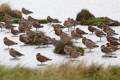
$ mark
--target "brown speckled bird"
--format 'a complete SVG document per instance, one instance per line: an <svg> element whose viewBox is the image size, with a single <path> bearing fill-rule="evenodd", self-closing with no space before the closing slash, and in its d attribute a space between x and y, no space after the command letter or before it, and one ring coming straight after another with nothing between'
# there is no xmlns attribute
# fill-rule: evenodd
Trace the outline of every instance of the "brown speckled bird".
<svg viewBox="0 0 120 80"><path fill-rule="evenodd" d="M70 47L66 45L65 44L64 51L64 52L70 56L72 58L76 58L80 56L83 56L83 54L79 52L78 52L71 47Z"/></svg>
<svg viewBox="0 0 120 80"><path fill-rule="evenodd" d="M74 50L70 50L70 53L69 54L71 58L76 58L80 56L81 56L82 53L78 52Z"/></svg>
<svg viewBox="0 0 120 80"><path fill-rule="evenodd" d="M42 42L42 41L38 35L35 35L34 37L34 41L36 44L36 46L37 44L39 49L40 47L40 46Z"/></svg>
<svg viewBox="0 0 120 80"><path fill-rule="evenodd" d="M47 20L49 24L50 22L50 24L53 23L57 23L59 21L56 19L54 19L49 16L47 16Z"/></svg>
<svg viewBox="0 0 120 80"><path fill-rule="evenodd" d="M110 36L107 35L106 37L108 42L110 42L110 38L111 39L115 41L119 41L119 39L114 37Z"/></svg>
<svg viewBox="0 0 120 80"><path fill-rule="evenodd" d="M74 31L71 31L71 34L72 38L77 40L78 39L82 38L83 37L82 34L79 34Z"/></svg>
<svg viewBox="0 0 120 80"><path fill-rule="evenodd" d="M48 57L43 56L39 53L37 53L36 57L37 61L41 62L41 65L43 61L44 62L52 60L53 59L46 58Z"/></svg>
<svg viewBox="0 0 120 80"><path fill-rule="evenodd" d="M65 54L69 55L70 51L69 53L70 49L73 50L73 49L67 45L65 45L64 50Z"/></svg>
<svg viewBox="0 0 120 80"><path fill-rule="evenodd" d="M109 55L112 54L113 50L111 48L107 47L104 45L101 46L101 51L104 53Z"/></svg>
<svg viewBox="0 0 120 80"><path fill-rule="evenodd" d="M23 10L21 10L23 14L27 15L33 13L33 12L28 10L24 8L21 9Z"/></svg>
<svg viewBox="0 0 120 80"><path fill-rule="evenodd" d="M37 19L32 18L34 17L28 16L28 19L26 20L33 22L33 21L37 21Z"/></svg>
<svg viewBox="0 0 120 80"><path fill-rule="evenodd" d="M86 37L83 37L82 40L82 42L85 46L85 43Z"/></svg>
<svg viewBox="0 0 120 80"><path fill-rule="evenodd" d="M28 27L25 31L27 36L30 37L31 35L35 35L36 33L37 32L30 30Z"/></svg>
<svg viewBox="0 0 120 80"><path fill-rule="evenodd" d="M107 33L108 37L109 36L119 35L114 31L116 30L114 30L108 26L107 26L103 28L103 31Z"/></svg>
<svg viewBox="0 0 120 80"><path fill-rule="evenodd" d="M68 28L68 33L70 28L71 26L72 28L72 24L70 22L66 21L64 21L64 26Z"/></svg>
<svg viewBox="0 0 120 80"><path fill-rule="evenodd" d="M81 35L88 34L88 33L78 28L76 28L76 33L81 34Z"/></svg>
<svg viewBox="0 0 120 80"><path fill-rule="evenodd" d="M120 48L118 48L117 44L116 46L114 45L109 44L111 43L106 43L107 47L112 49L112 51L115 51L120 49Z"/></svg>
<svg viewBox="0 0 120 80"><path fill-rule="evenodd" d="M120 43L114 40L110 39L110 44L116 46L116 45L120 45Z"/></svg>
<svg viewBox="0 0 120 80"><path fill-rule="evenodd" d="M101 29L102 29L107 26L108 25L106 25L102 22L97 22L95 26L96 26Z"/></svg>
<svg viewBox="0 0 120 80"><path fill-rule="evenodd" d="M106 35L105 33L99 30L96 30L95 33L96 36L100 38L100 42L101 41L101 37L102 37Z"/></svg>
<svg viewBox="0 0 120 80"><path fill-rule="evenodd" d="M61 28L58 28L54 27L55 34L59 36L62 32L63 32Z"/></svg>
<svg viewBox="0 0 120 80"><path fill-rule="evenodd" d="M93 35L93 31L94 32L98 29L94 27L93 27L90 25L89 24L88 29L91 33L92 32Z"/></svg>
<svg viewBox="0 0 120 80"><path fill-rule="evenodd" d="M43 28L42 24L41 26L39 22L35 21L33 21L33 24L32 22L34 29L35 27L37 32L39 28Z"/></svg>
<svg viewBox="0 0 120 80"><path fill-rule="evenodd" d="M106 32L108 36L111 36L118 35L116 32L108 30L107 32Z"/></svg>
<svg viewBox="0 0 120 80"><path fill-rule="evenodd" d="M4 44L8 46L9 49L9 46L16 45L17 43L11 40L6 37L4 37L3 42L4 40Z"/></svg>
<svg viewBox="0 0 120 80"><path fill-rule="evenodd" d="M52 24L53 27L62 28L66 28L62 25L58 24Z"/></svg>
<svg viewBox="0 0 120 80"><path fill-rule="evenodd" d="M60 35L60 40L65 41L63 42L71 41L72 40L71 36L67 36L69 35L64 32L63 31Z"/></svg>
<svg viewBox="0 0 120 80"><path fill-rule="evenodd" d="M82 42L89 50L90 53L92 48L93 49L98 47L100 46L96 45L96 43L91 40L84 37L83 36Z"/></svg>
<svg viewBox="0 0 120 80"><path fill-rule="evenodd" d="M19 41L20 41L26 44L31 40L29 37L22 35L19 36Z"/></svg>
<svg viewBox="0 0 120 80"><path fill-rule="evenodd" d="M12 57L16 58L18 57L25 56L23 54L12 48L9 49L9 53Z"/></svg>
<svg viewBox="0 0 120 80"><path fill-rule="evenodd" d="M19 33L19 31L14 29L12 26L11 31L11 33L14 35L18 35Z"/></svg>

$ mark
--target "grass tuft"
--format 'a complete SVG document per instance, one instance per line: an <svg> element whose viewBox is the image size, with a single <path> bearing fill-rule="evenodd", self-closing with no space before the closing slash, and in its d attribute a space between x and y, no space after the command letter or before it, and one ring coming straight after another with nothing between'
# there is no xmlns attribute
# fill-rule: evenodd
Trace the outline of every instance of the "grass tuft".
<svg viewBox="0 0 120 80"><path fill-rule="evenodd" d="M88 12L90 11L86 9L82 9L77 15L76 20L78 21L82 21L87 20L91 18L95 18L95 17L92 13Z"/></svg>
<svg viewBox="0 0 120 80"><path fill-rule="evenodd" d="M0 21L3 21L4 20L3 16L4 18L5 14L7 14L15 18L21 18L22 17L22 13L18 10L11 9L10 5L6 3L4 3L0 5Z"/></svg>
<svg viewBox="0 0 120 80"><path fill-rule="evenodd" d="M0 80L119 80L120 78L120 67L118 66L111 66L105 67L102 65L92 64L88 66L84 65L84 62L77 65L72 64L71 62L66 62L68 63L62 64L59 66L52 65L48 66L47 66L44 68L37 69L33 69L21 67L18 66L13 68L9 68L2 66L0 66Z"/></svg>

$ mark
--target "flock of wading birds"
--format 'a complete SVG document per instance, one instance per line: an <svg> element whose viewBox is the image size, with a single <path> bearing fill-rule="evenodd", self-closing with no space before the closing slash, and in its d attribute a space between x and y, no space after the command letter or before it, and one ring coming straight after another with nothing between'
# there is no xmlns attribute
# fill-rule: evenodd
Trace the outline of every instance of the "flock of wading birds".
<svg viewBox="0 0 120 80"><path fill-rule="evenodd" d="M38 21L30 16L29 15L27 19L21 18L19 21L19 25L18 30L15 30L13 25L11 21L15 19L7 14L5 14L5 18L4 22L0 22L0 26L2 31L2 28L8 29L10 32L12 34L16 36L17 35L20 33L24 33L26 34L19 35L19 40L25 44L28 44L26 43L30 42L31 38L30 36L33 34L35 34L33 41L37 43L40 47L41 43L47 43L51 42L53 45L57 45L58 40L55 39L45 35L44 32L40 31L38 31L38 29L43 27ZM76 40L82 38L82 43L90 50L96 48L100 46L95 43L95 42L83 36L85 35L89 34L88 33L78 28L75 29L75 26L78 25L78 22L75 20L71 18L69 18L65 21L63 25L57 24L52 24L53 23L57 22L57 19L54 19L49 16L48 15L47 20L51 26L51 24L54 29L56 35L60 37L61 40L70 40L74 39ZM118 35L114 30L107 25L99 22L94 25L98 27L94 27L93 25L89 25L87 29L98 37L100 38L100 42L101 40L101 37L106 37L106 38L108 42L105 44L101 46L101 51L106 54L111 55L112 53L113 52L120 49L119 47L120 43L120 38L113 37L115 36L113 35ZM9 48L10 46L17 45L17 43L11 40L6 37L4 37L3 41L6 46L8 46L9 52L10 55L15 59L21 56L23 56L25 55L16 50L12 48ZM66 45L64 48L64 52L70 56L70 57L75 58L81 55L82 57L83 53L78 52L74 49L71 47ZM52 60L44 56L39 53L36 54L36 58L42 65L42 62L45 62L50 60ZM64 31L63 33L62 28L68 28L68 32L69 30L69 28L73 27L74 25L74 29L75 30L71 31L71 36L68 36ZM21 9L23 10L21 10L23 14L28 15L34 12L28 10L24 8ZM110 22L110 19L106 18L105 17L104 21L109 22ZM34 31L30 30L34 27L35 29L36 27L36 31ZM41 37L38 36L40 35Z"/></svg>

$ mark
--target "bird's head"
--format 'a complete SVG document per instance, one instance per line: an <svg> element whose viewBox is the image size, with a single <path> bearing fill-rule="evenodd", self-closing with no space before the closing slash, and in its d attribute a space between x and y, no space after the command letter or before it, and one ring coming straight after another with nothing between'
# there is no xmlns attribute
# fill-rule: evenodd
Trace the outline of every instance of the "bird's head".
<svg viewBox="0 0 120 80"><path fill-rule="evenodd" d="M41 56L40 53L37 53L36 56L37 57Z"/></svg>
<svg viewBox="0 0 120 80"><path fill-rule="evenodd" d="M4 37L4 41L8 39L7 37Z"/></svg>
<svg viewBox="0 0 120 80"><path fill-rule="evenodd" d="M104 45L102 45L101 48L102 49L106 46Z"/></svg>
<svg viewBox="0 0 120 80"><path fill-rule="evenodd" d="M23 39L23 35L20 35L19 38L21 41Z"/></svg>

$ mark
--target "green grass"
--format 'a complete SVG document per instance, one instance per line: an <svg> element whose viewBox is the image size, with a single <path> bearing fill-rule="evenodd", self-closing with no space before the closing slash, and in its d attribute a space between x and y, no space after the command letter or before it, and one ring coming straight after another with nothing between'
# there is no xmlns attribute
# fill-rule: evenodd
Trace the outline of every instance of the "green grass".
<svg viewBox="0 0 120 80"><path fill-rule="evenodd" d="M48 23L46 19L40 19L42 20L38 19L37 21L42 24L47 24Z"/></svg>
<svg viewBox="0 0 120 80"><path fill-rule="evenodd" d="M82 25L89 25L99 22L104 22L104 19L102 18L89 18L91 19L80 21L81 26Z"/></svg>
<svg viewBox="0 0 120 80"><path fill-rule="evenodd" d="M113 55L104 55L101 57L106 58L117 58L117 56Z"/></svg>
<svg viewBox="0 0 120 80"><path fill-rule="evenodd" d="M48 66L44 68L34 69L19 67L18 66L14 68L9 68L2 66L0 66L0 80L119 80L120 78L120 67L116 66L110 66L106 68L105 68L101 65L99 65L93 64L89 66L85 66L84 63L80 62L82 63L75 66L70 63L69 62L65 64L62 64L58 67L57 67L54 65Z"/></svg>
<svg viewBox="0 0 120 80"><path fill-rule="evenodd" d="M4 16L0 16L0 21L3 22L4 22Z"/></svg>
<svg viewBox="0 0 120 80"><path fill-rule="evenodd" d="M73 45L71 47L77 51L78 52L79 52L83 53L84 56L84 50L82 47L78 47Z"/></svg>
<svg viewBox="0 0 120 80"><path fill-rule="evenodd" d="M90 11L86 9L83 9L77 14L76 19L77 21L81 21L90 19L91 18L95 18L95 17Z"/></svg>
<svg viewBox="0 0 120 80"><path fill-rule="evenodd" d="M108 26L120 26L120 22L119 22L115 20L113 21L115 22Z"/></svg>
<svg viewBox="0 0 120 80"><path fill-rule="evenodd" d="M102 17L99 17L95 18L91 18L87 20L84 20L80 21L80 24L83 25L91 25L98 22L102 22L106 24L104 21L104 18ZM107 24L107 25L112 26L119 26L120 24L120 22L119 22L115 20L112 20L115 22L111 24Z"/></svg>

